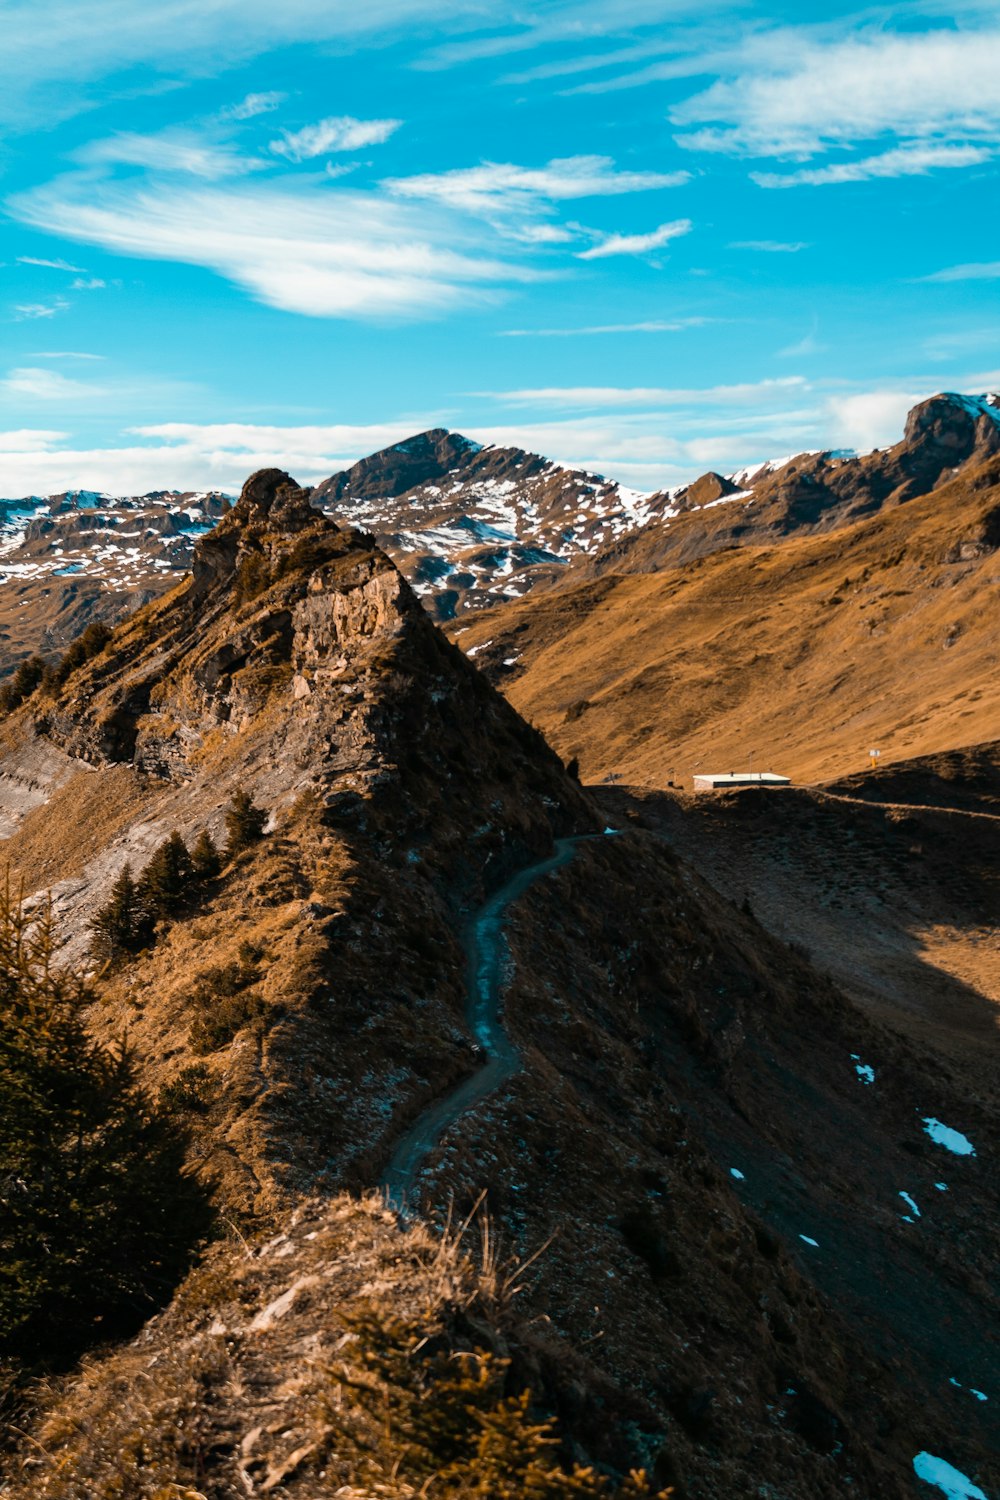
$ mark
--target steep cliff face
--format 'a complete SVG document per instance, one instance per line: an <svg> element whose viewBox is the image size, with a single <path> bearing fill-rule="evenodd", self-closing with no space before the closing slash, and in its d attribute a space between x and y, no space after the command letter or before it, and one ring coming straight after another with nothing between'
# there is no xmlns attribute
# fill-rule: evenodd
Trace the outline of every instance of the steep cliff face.
<svg viewBox="0 0 1000 1500"><path fill-rule="evenodd" d="M555 757L430 624L407 583L367 536L340 529L311 507L309 495L279 471L265 471L249 479L239 502L221 524L197 546L191 579L122 627L99 658L78 672L54 700L34 699L33 732L71 757L97 767L126 763L173 795L251 785L275 814L308 792L343 806L382 785L389 800L405 801L410 779L428 781L424 812L447 803L449 825L483 799L491 773L503 782L523 768L537 796L498 797L495 834L536 824L535 843L549 834L549 822L570 822L582 804Z"/></svg>

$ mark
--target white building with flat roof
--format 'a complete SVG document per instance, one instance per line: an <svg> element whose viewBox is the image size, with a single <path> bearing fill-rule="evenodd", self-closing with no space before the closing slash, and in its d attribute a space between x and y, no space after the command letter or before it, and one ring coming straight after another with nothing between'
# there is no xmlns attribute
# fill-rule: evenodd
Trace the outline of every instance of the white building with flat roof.
<svg viewBox="0 0 1000 1500"><path fill-rule="evenodd" d="M743 787L762 787L771 788L791 785L790 778L771 772L755 772L747 771L722 774L698 774L693 777L693 789L695 793L708 792Z"/></svg>

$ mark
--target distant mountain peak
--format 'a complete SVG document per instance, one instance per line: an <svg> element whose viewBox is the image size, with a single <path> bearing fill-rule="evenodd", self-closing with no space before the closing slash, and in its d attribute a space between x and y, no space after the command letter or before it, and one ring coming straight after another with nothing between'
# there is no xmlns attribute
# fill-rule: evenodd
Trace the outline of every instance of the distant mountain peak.
<svg viewBox="0 0 1000 1500"><path fill-rule="evenodd" d="M393 498L420 484L431 482L442 477L480 450L480 445L458 433L442 428L434 428L414 435L364 458L349 468L339 472L315 488L314 504L331 504L347 496L360 499Z"/></svg>
<svg viewBox="0 0 1000 1500"><path fill-rule="evenodd" d="M954 455L958 462L968 458L977 450L994 451L1000 444L1000 395L989 393L974 396L951 392L943 392L924 400L910 410L906 422L903 441L907 444L933 447Z"/></svg>

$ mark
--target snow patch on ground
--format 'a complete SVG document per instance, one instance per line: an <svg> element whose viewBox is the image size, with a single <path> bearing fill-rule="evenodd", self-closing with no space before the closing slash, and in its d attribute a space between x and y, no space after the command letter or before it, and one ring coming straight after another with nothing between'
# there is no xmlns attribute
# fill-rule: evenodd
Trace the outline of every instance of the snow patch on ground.
<svg viewBox="0 0 1000 1500"><path fill-rule="evenodd" d="M740 1181L745 1180L745 1173L734 1167L730 1169L730 1175L735 1179Z"/></svg>
<svg viewBox="0 0 1000 1500"><path fill-rule="evenodd" d="M937 1488L950 1500L988 1500L984 1492L967 1477L945 1460L923 1451L913 1459L913 1468L918 1478Z"/></svg>
<svg viewBox="0 0 1000 1500"><path fill-rule="evenodd" d="M869 1085L873 1084L875 1080L875 1070L869 1065L861 1063L858 1054L851 1054L851 1059L855 1064L855 1071L860 1082Z"/></svg>
<svg viewBox="0 0 1000 1500"><path fill-rule="evenodd" d="M975 1148L965 1135L943 1124L933 1117L923 1117L923 1123L926 1132L936 1144L941 1145L954 1154L962 1156L976 1155Z"/></svg>
<svg viewBox="0 0 1000 1500"><path fill-rule="evenodd" d="M921 1217L920 1211L913 1198L905 1191L900 1191L899 1196L906 1202L910 1209L912 1214L917 1218Z"/></svg>
<svg viewBox="0 0 1000 1500"><path fill-rule="evenodd" d="M805 1243L815 1248L819 1248L819 1244L815 1239L803 1234L799 1234L799 1238Z"/></svg>

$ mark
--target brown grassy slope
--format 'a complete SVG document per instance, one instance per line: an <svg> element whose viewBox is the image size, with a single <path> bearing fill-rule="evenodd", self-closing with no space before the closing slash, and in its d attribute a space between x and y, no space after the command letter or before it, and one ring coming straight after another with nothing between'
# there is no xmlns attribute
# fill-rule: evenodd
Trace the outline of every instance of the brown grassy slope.
<svg viewBox="0 0 1000 1500"><path fill-rule="evenodd" d="M562 756L578 755L586 781L615 773L633 784L651 786L690 779L692 772L743 769L752 750L756 768L770 767L800 781L824 780L864 768L871 745L880 749L884 763L995 739L1000 721L1000 554L1000 465L995 458L919 499L832 533L790 540L776 547L733 549L650 574L603 577L538 595L481 615L459 636L464 650L491 643L477 655L522 713L537 722Z"/></svg>
<svg viewBox="0 0 1000 1500"><path fill-rule="evenodd" d="M572 1469L572 1434L554 1432L547 1420L555 1391L537 1391L525 1399L525 1346L539 1339L513 1312L503 1266L472 1263L457 1231L441 1235L419 1224L402 1229L378 1197L303 1202L276 1236L218 1246L181 1289L174 1305L134 1342L106 1359L88 1361L74 1386L42 1391L33 1444L8 1466L1 1493L16 1500L226 1500L260 1494L279 1500L369 1500L414 1500L433 1493L447 1500L530 1494L545 1500L613 1500L619 1489L590 1468L561 1479L560 1464ZM619 1500L654 1500L650 1486L638 1480L622 1489ZM565 1374L590 1374L584 1362L566 1359Z"/></svg>

